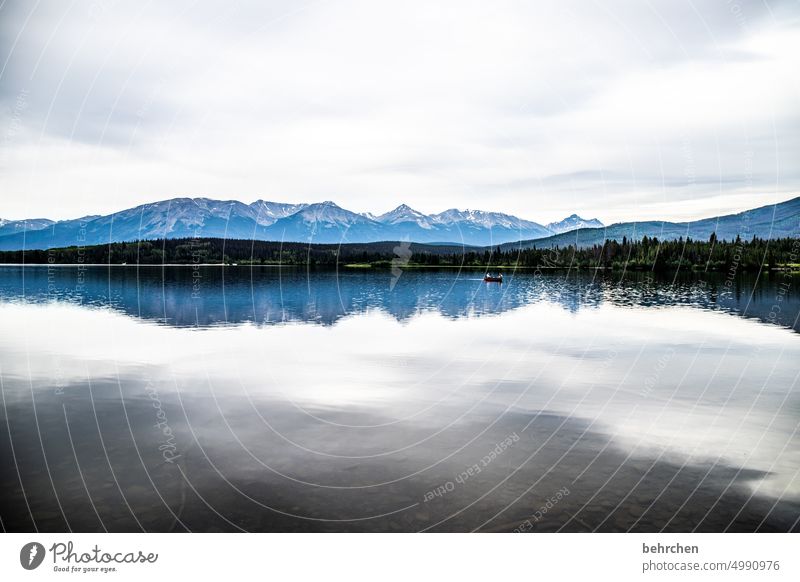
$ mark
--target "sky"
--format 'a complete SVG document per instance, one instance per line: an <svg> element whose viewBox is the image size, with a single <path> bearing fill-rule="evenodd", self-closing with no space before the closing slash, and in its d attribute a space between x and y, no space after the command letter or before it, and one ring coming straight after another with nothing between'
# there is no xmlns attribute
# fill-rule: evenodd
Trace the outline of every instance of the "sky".
<svg viewBox="0 0 800 582"><path fill-rule="evenodd" d="M381 213L404 203L429 214L454 207L501 211L544 223L575 213L607 223L637 219L687 220L735 212L800 195L800 5L797 1L701 0L569 0L504 2L268 1L264 2L43 0L0 2L0 218L44 217L59 219L108 213L148 202L180 196L291 202L333 201L353 211Z"/></svg>

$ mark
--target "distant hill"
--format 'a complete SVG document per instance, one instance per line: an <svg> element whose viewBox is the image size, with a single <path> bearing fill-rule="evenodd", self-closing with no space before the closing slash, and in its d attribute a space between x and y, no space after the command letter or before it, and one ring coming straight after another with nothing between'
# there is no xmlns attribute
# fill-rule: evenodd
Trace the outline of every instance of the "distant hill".
<svg viewBox="0 0 800 582"><path fill-rule="evenodd" d="M738 235L743 239L750 239L754 236L766 239L800 236L800 197L780 203L761 207L734 214L704 219L691 222L680 222L652 221L619 223L600 228L583 228L549 237L527 240L501 245L502 250L535 247L539 249L572 246L580 248L601 245L608 240L622 241L623 237L632 241L641 240L643 236L656 237L661 240L675 240L681 237L697 240L707 240L713 232L721 240L734 240Z"/></svg>

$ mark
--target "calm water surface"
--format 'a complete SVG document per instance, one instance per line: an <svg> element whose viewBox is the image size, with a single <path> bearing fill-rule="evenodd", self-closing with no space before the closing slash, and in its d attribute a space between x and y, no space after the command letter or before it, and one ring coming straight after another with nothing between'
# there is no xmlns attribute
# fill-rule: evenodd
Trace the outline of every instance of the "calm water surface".
<svg viewBox="0 0 800 582"><path fill-rule="evenodd" d="M646 275L550 274L517 273L503 284L484 284L477 272L352 270L343 272L241 267L0 267L0 451L3 528L15 531L473 531L797 531L800 518L800 341L798 279L791 276L729 277L725 274L659 278Z"/></svg>

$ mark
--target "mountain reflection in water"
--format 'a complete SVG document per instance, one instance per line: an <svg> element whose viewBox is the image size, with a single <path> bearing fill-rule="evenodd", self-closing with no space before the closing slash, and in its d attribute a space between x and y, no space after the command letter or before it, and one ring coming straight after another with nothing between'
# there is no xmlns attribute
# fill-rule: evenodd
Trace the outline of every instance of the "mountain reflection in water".
<svg viewBox="0 0 800 582"><path fill-rule="evenodd" d="M800 297L794 284L800 277L778 274L762 275L758 286L753 275L729 277L717 272L676 276L637 272L614 274L580 272L543 274L519 271L507 277L504 285L477 285L483 272L468 270L407 270L395 278L389 270L344 269L339 271L268 267L140 267L0 266L0 300L7 301L47 302L52 300L73 302L87 306L111 308L136 317L175 326L201 327L244 323L271 324L300 321L331 325L345 316L379 308L402 322L424 311L434 311L450 318L501 313L540 301L548 301L574 312L606 302L619 306L657 307L683 305L706 309L716 309L799 330ZM772 310L779 295L781 310Z"/></svg>

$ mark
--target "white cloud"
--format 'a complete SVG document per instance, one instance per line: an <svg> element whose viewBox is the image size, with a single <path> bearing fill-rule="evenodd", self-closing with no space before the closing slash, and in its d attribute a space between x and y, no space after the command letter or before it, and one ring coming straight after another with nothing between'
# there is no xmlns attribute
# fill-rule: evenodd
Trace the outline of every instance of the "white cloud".
<svg viewBox="0 0 800 582"><path fill-rule="evenodd" d="M355 210L382 211L403 201L426 212L467 206L508 211L544 222L575 211L609 221L638 217L687 218L730 211L784 199L798 191L797 71L800 45L796 4L658 2L652 5L624 2L391 3L387 2L243 3L232 9L221 3L113 4L76 3L74 8L47 0L38 7L13 2L3 7L0 41L10 56L1 78L5 138L0 144L0 187L4 193L0 217L68 217L115 210L147 201L181 195L312 201L332 198ZM25 108L14 107L22 93Z"/></svg>

